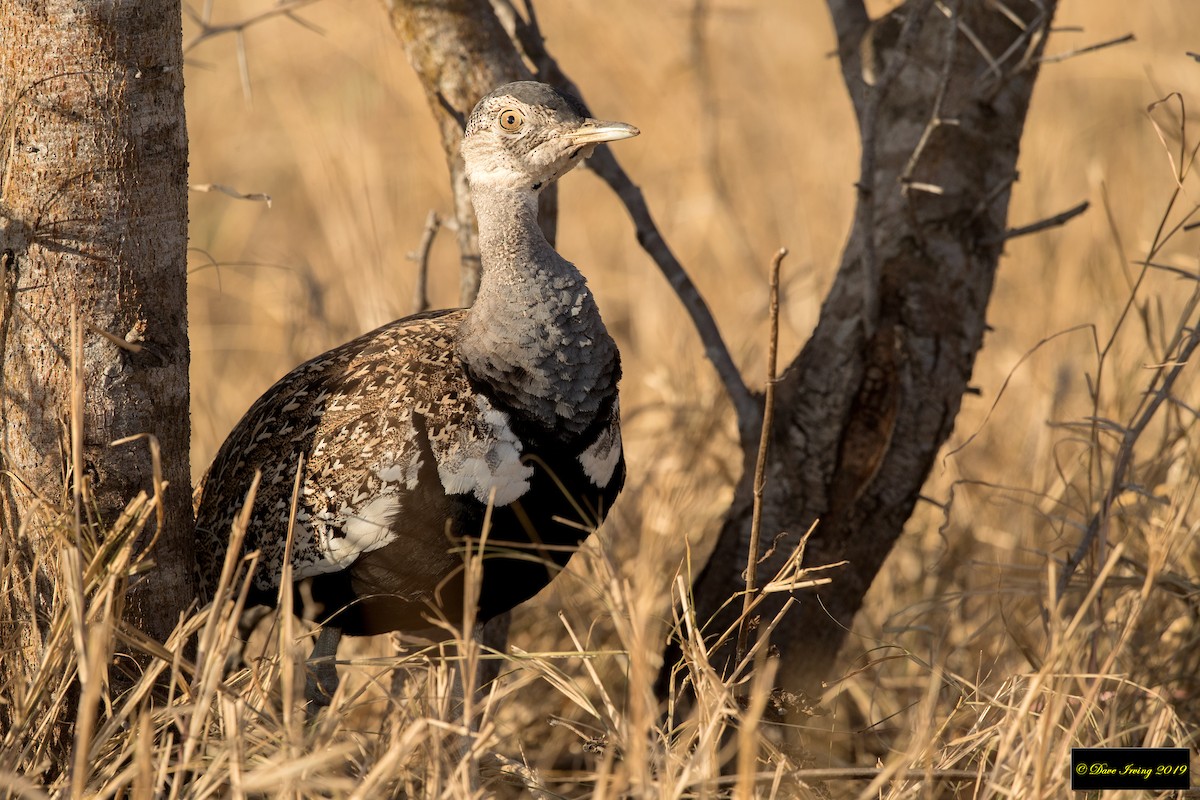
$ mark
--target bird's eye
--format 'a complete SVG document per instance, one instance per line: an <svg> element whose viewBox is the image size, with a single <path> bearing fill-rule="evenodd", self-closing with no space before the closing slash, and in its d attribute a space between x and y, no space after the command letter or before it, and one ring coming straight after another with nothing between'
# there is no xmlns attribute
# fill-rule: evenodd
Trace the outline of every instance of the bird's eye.
<svg viewBox="0 0 1200 800"><path fill-rule="evenodd" d="M520 110L513 108L508 108L501 111L499 117L499 123L502 129L509 132L515 132L520 130L524 124L525 116Z"/></svg>

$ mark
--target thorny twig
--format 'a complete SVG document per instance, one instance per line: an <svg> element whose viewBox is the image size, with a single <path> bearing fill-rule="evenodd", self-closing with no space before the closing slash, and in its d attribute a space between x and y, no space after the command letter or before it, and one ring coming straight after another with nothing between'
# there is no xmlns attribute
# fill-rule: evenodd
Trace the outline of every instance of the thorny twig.
<svg viewBox="0 0 1200 800"><path fill-rule="evenodd" d="M997 95L1012 77L1028 69L1043 40L1048 34L1046 9L1039 4L1039 14L1030 22L1026 23L1004 5L997 3L992 6L1020 29L1021 33L994 61L995 67L1000 68L1019 51L1023 49L1023 56L1009 69L1001 72L982 99L989 100ZM990 72L983 75L975 82L978 86L987 74L994 74Z"/></svg>
<svg viewBox="0 0 1200 800"><path fill-rule="evenodd" d="M320 0L286 0L277 5L258 13L234 22L216 25L212 24L208 14L198 12L188 4L183 5L183 13L201 28L200 32L189 41L183 48L185 55L206 40L228 33L241 33L250 27L269 19L280 16L284 16L302 26L317 33L324 33L317 27L293 14L294 12Z"/></svg>

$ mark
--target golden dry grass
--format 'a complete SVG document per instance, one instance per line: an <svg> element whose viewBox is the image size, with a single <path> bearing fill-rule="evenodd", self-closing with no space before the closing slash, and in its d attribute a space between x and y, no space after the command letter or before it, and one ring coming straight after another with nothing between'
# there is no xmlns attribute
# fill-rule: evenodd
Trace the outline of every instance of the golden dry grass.
<svg viewBox="0 0 1200 800"><path fill-rule="evenodd" d="M1119 495L1108 555L1082 567L1063 606L1053 605L1054 563L1070 553L1107 487L1119 439L1088 421L1129 422L1196 283L1153 269L1138 289L1134 314L1117 324L1165 214L1174 222L1196 205L1199 185L1191 173L1172 210L1172 153L1178 153L1179 105L1160 106L1150 118L1146 105L1174 90L1199 105L1200 64L1187 57L1193 0L1063 0L1059 14L1050 54L1133 32L1136 42L1045 67L1034 98L1009 220L1019 226L1090 199L1093 208L1064 228L1013 241L1000 265L987 338L953 438L925 488L923 502L873 588L844 653L842 673L804 739L803 768L883 768L873 780L835 772L825 787L837 797L1063 797L1071 745L1191 745L1200 722L1200 512L1195 368L1184 371L1174 394L1192 407L1169 405L1137 443L1131 490ZM175 709L114 702L127 723L94 731L86 793L101 796L471 796L473 764L489 777L503 766L529 795L614 797L788 797L797 784L752 706L744 713L694 644L687 661L706 701L680 730L662 731L647 695L677 564L686 546L704 553L730 497L738 463L729 409L677 302L637 243L619 205L590 174L572 174L562 183L559 250L585 269L622 351L629 487L601 536L557 583L519 614L506 681L486 699L478 737L465 739L448 704L454 673L439 661L415 656L404 702L389 702L386 641L342 650L356 664L335 706L346 713L307 728L281 705L296 680L274 647L224 689L210 668L182 689ZM300 12L321 34L277 18L245 33L251 96L245 95L234 37L217 38L189 52L188 93L192 184L218 183L272 196L272 205L192 193L193 470L198 475L248 404L295 363L409 310L415 267L404 255L416 246L428 210L450 208L446 172L424 99L379 6L324 0ZM841 85L823 3L714 2L706 30L713 85L697 83L687 2L562 0L538 6L550 47L599 115L636 123L644 134L617 150L673 247L709 300L739 363L755 383L764 370L768 258L786 245L782 354L794 353L814 325L848 228L858 157L853 119ZM457 292L455 244L444 234L433 248L431 295L435 305L454 304ZM720 779L724 730L743 715L742 752L756 754L736 785ZM1177 231L1153 259L1193 275L1200 271L1196 231ZM68 788L0 771L0 795L66 795ZM216 20L241 19L264 5L216 3ZM98 581L81 604L100 615L112 586ZM979 778L934 781L923 772L970 770ZM214 629L210 653L221 654L231 632ZM1116 334L1102 367L1095 349ZM729 196L715 192L714 158Z"/></svg>

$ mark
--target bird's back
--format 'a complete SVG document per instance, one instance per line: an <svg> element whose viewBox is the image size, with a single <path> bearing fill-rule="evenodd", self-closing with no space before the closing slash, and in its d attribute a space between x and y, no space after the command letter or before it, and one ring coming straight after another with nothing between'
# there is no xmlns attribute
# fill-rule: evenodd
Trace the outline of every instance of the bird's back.
<svg viewBox="0 0 1200 800"><path fill-rule="evenodd" d="M306 581L323 617L339 612L335 624L352 634L427 627L427 616L441 612L453 622L462 610L461 537L479 537L489 503L494 507L489 538L499 555L486 560L479 614L490 618L531 596L553 576L545 559L564 565L573 546L601 519L622 485L624 474L614 371L611 391L583 431L556 430L523 418L494 387L468 377L454 344L466 310L430 312L398 320L302 364L280 380L250 408L220 449L207 475L197 515L197 571L202 593L207 597L215 588L233 522L257 471L262 474L242 551L261 551L251 599L272 604L278 593L297 470L303 459L294 517L293 579Z"/></svg>

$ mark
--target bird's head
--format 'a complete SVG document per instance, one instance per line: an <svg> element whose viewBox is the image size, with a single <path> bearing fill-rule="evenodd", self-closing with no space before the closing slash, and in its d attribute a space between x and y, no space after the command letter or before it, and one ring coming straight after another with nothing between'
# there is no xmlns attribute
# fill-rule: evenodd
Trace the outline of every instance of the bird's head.
<svg viewBox="0 0 1200 800"><path fill-rule="evenodd" d="M638 129L625 123L603 121L590 118L580 100L542 83L522 81L500 86L479 101L467 121L462 147L467 177L474 190L486 185L497 189L536 192L590 156L596 144L638 136Z"/></svg>

